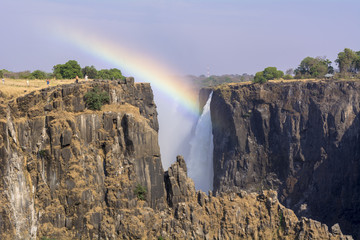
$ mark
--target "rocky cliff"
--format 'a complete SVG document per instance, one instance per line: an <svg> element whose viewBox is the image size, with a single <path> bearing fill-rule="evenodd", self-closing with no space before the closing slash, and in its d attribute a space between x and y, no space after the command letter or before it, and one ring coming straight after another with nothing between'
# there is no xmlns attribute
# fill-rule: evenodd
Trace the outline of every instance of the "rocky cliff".
<svg viewBox="0 0 360 240"><path fill-rule="evenodd" d="M153 101L153 95L149 84L135 84L129 77L126 81L104 81L65 85L41 90L10 101L2 99L0 105L0 239L261 239L353 239L349 236L344 236L336 223L331 229L319 222L306 218L298 219L293 211L280 204L274 191L263 191L259 193L249 193L242 191L213 195L195 191L194 184L187 176L187 169L183 157L178 157L175 163L164 173L161 164L158 142L158 127L156 107ZM110 97L109 104L104 105L101 111L93 111L86 108L84 95L96 87L108 93Z"/></svg>
<svg viewBox="0 0 360 240"><path fill-rule="evenodd" d="M339 222L344 232L360 237L360 119L360 82L352 81L295 81L293 82L270 82L262 85L256 84L242 84L224 85L214 89L211 106L214 140L214 189L215 193L245 190L258 192L264 189L276 189L280 200L287 207L291 208L300 216L312 217L329 225ZM205 89L201 91L202 101L207 98L210 89Z"/></svg>
<svg viewBox="0 0 360 240"><path fill-rule="evenodd" d="M130 78L123 82L93 82L85 84L73 84L40 90L0 105L0 159L1 163L0 180L1 193L0 198L0 235L2 239L11 239L13 235L20 239L28 239L37 236L61 236L65 238L110 238L118 232L120 215L118 209L135 207L137 200L133 190L138 183L148 189L146 198L150 207L161 209L165 206L164 196L165 192L158 140L158 125L156 107L153 101L153 95L149 84L135 84ZM86 110L84 94L94 87L98 87L110 95L110 104L105 105L101 111Z"/></svg>

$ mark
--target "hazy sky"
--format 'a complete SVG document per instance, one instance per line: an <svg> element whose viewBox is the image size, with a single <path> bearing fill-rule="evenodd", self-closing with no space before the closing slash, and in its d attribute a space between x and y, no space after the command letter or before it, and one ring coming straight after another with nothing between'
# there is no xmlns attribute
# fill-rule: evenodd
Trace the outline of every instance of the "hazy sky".
<svg viewBox="0 0 360 240"><path fill-rule="evenodd" d="M49 31L49 27L55 32L58 25L69 26L90 32L119 43L124 47L129 46L171 66L184 74L205 74L209 65L211 74L242 73L254 73L268 66L275 66L283 70L297 66L305 56L326 56L334 61L338 53L346 47L360 51L360 1L334 0L314 0L310 1L286 0L269 1L263 0L234 1L220 0L126 0L0 0L0 69L5 68L14 71L39 69L51 72L53 66L71 59L77 60L81 66L92 65L99 69L116 67L122 69L94 56Z"/></svg>

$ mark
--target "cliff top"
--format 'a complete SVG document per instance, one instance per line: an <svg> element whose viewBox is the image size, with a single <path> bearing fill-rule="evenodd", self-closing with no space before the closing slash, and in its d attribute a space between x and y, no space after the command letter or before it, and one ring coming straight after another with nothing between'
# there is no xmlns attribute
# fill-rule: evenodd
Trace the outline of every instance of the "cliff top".
<svg viewBox="0 0 360 240"><path fill-rule="evenodd" d="M5 78L4 83L0 82L0 99L3 98L7 100L14 99L18 97L23 96L32 92L37 91L51 87L53 87L70 84L75 83L75 79L62 79L58 80L50 79L48 86L46 80L32 79L33 80L24 79L15 79ZM93 82L93 80L86 81L83 79L79 79L79 83ZM109 80L110 82L113 80Z"/></svg>
<svg viewBox="0 0 360 240"><path fill-rule="evenodd" d="M360 80L358 79L343 79L335 80L315 79L295 79L287 80L281 79L278 79L274 80L270 80L266 83L263 84L290 84L297 83L301 84L308 83L323 83L342 82L356 82ZM248 81L249 82L233 83L225 83L217 86L207 87L205 88L216 89L225 89L229 87L239 86L258 85L262 85L260 84L256 84L252 82Z"/></svg>

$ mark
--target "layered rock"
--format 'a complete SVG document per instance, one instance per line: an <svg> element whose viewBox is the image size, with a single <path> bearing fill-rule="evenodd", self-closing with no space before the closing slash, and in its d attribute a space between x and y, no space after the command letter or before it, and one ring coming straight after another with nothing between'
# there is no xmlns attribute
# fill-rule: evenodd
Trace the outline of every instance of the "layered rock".
<svg viewBox="0 0 360 240"><path fill-rule="evenodd" d="M118 235L119 229L116 223L121 216L118 209L135 207L137 200L134 190L137 183L147 188L146 200L150 208L163 209L165 192L158 140L158 125L156 107L153 101L153 95L149 84L135 84L131 78L126 81L116 82L94 82L83 84L73 84L50 88L28 94L0 106L0 158L1 162L0 181L1 192L0 199L0 239L33 239L37 236L51 236L63 238L113 238ZM95 86L110 95L110 103L104 106L102 111L93 111L85 109L84 94Z"/></svg>
<svg viewBox="0 0 360 240"><path fill-rule="evenodd" d="M294 212L281 205L277 199L275 191L265 191L259 194L255 193L248 194L244 191L237 193L222 194L216 197L204 193L200 191L195 192L193 181L187 177L186 165L182 158L178 158L176 163L171 166L165 175L168 193L168 200L173 207L160 211L143 206L141 201L134 209L121 209L122 218L119 222L121 231L118 235L120 239L240 239L297 239L301 240L310 239L352 239L352 237L343 235L337 225L333 226L330 231L327 226L311 219L304 218L298 219Z"/></svg>
<svg viewBox="0 0 360 240"><path fill-rule="evenodd" d="M214 189L216 193L232 191L238 192L243 189L258 192L264 189L277 189L281 202L296 211L299 215L311 217L326 223L330 226L338 222L345 233L351 233L360 237L360 173L359 169L360 157L360 82L352 81L296 81L292 82L270 82L262 85L256 84L236 84L224 85L214 89L211 106L214 140ZM204 89L201 95L206 97L211 89Z"/></svg>

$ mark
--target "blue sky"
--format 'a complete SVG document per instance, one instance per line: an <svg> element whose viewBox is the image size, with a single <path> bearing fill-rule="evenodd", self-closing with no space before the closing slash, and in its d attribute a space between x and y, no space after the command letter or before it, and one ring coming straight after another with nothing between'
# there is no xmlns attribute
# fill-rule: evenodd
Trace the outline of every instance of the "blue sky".
<svg viewBox="0 0 360 240"><path fill-rule="evenodd" d="M48 71L55 65L71 59L77 60L82 66L93 65L99 69L104 68L121 67L97 58L74 45L53 34L49 29L56 32L56 25L70 26L84 30L145 53L150 56L173 67L183 74L205 74L209 65L211 74L255 73L268 66L275 66L282 70L296 67L305 56L325 56L334 61L338 52L347 47L358 51L360 40L360 13L360 1L323 1L305 1L287 0L267 1L263 0L241 1L212 0L208 1L152 0L117 1L113 0L74 0L70 1L30 0L2 0L0 4L0 42L0 67L14 71L38 69Z"/></svg>

